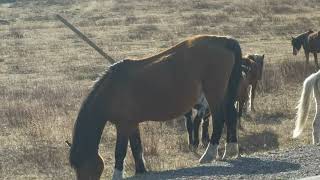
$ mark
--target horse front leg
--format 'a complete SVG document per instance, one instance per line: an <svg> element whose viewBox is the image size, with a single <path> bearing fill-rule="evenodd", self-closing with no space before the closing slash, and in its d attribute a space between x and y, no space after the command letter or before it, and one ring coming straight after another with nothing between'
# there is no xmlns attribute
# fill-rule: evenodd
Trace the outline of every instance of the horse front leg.
<svg viewBox="0 0 320 180"><path fill-rule="evenodd" d="M209 135L208 129L209 125L210 112L209 109L207 109L205 114L206 114L204 118L203 117L202 128L202 143L205 148L208 144L210 140Z"/></svg>
<svg viewBox="0 0 320 180"><path fill-rule="evenodd" d="M245 101L243 100L239 100L238 103L238 107L239 105L237 115L238 121L238 125L240 129L244 129L243 128L241 125L241 118L243 114L243 109L245 105Z"/></svg>
<svg viewBox="0 0 320 180"><path fill-rule="evenodd" d="M131 150L134 158L135 164L135 166L136 174L140 174L145 173L147 172L145 167L143 155L143 150L142 146L140 133L139 128L138 126L137 128L135 128L133 132L130 136L129 138L130 142Z"/></svg>
<svg viewBox="0 0 320 180"><path fill-rule="evenodd" d="M113 176L112 180L122 180L123 178L123 165L127 150L128 142L129 137L128 137L127 133L122 130L120 129L122 128L117 127L117 135L115 153L115 167Z"/></svg>
<svg viewBox="0 0 320 180"><path fill-rule="evenodd" d="M192 109L183 116L185 116L185 120L187 121L185 121L188 134L188 141L189 146L190 150L193 143L193 129L192 114Z"/></svg>
<svg viewBox="0 0 320 180"><path fill-rule="evenodd" d="M314 57L314 59L317 70L319 69L319 66L317 58L317 53L313 53Z"/></svg>
<svg viewBox="0 0 320 180"><path fill-rule="evenodd" d="M254 81L251 85L251 93L250 100L249 98L250 104L249 109L254 112L256 111L254 105L255 94L256 94L257 81Z"/></svg>

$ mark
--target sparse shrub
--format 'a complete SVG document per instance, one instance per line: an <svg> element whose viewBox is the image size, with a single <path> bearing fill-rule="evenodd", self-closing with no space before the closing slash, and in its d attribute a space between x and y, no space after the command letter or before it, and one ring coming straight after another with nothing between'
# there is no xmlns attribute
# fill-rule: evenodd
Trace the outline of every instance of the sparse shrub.
<svg viewBox="0 0 320 180"><path fill-rule="evenodd" d="M149 39L153 34L154 33L159 31L158 27L155 25L149 24L151 25L144 24L146 25L140 25L131 30L129 30L129 34L128 35L130 39Z"/></svg>

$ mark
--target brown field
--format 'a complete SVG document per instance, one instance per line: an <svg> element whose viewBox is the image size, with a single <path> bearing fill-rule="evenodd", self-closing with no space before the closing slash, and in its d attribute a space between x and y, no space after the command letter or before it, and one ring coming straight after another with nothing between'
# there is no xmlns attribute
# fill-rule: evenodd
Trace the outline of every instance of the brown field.
<svg viewBox="0 0 320 180"><path fill-rule="evenodd" d="M53 16L57 13L63 15L115 59L121 59L125 57L141 57L158 52L192 35L205 34L230 35L239 40L244 54L249 53L263 53L266 57L266 64L263 78L259 85L256 104L257 112L246 116L243 121L244 131L240 132L241 153L245 154L292 147L311 143L311 115L308 128L298 140L291 139L291 132L294 126L295 108L301 92L302 82L306 75L303 71L304 55L300 52L298 56L292 56L290 37L311 28L317 30L320 26L320 1L316 0L188 0L68 0L25 0L21 1L7 0L0 0L0 150L0 179L73 179L74 174L68 163L68 148L63 141L71 139L73 125L80 105L95 80L108 66L106 60L80 39ZM197 153L190 152L187 143L187 135L182 118L164 123L149 122L141 124L146 163L149 170L160 171L198 165L198 158L205 148L200 148ZM109 179L113 172L114 160L115 128L109 123L105 129L99 150L105 160L106 167L102 177ZM129 149L125 164L126 176L132 176L134 172L133 158ZM311 65L308 74L316 70Z"/></svg>

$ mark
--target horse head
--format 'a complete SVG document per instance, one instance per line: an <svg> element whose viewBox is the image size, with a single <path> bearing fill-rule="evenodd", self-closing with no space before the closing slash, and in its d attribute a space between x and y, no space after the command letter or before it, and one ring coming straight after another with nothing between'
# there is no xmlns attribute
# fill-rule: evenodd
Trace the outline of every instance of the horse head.
<svg viewBox="0 0 320 180"><path fill-rule="evenodd" d="M250 81L252 81L256 78L258 77L258 64L247 56L248 57L243 57L242 60L242 71L246 74L246 78Z"/></svg>
<svg viewBox="0 0 320 180"><path fill-rule="evenodd" d="M104 162L102 158L99 154L95 154L95 155L90 156L86 159L79 162L75 163L74 157L71 157L70 155L70 162L73 169L75 170L76 174L77 180L99 180L103 171L104 167ZM72 151L72 144L67 140L65 142L71 150L69 151Z"/></svg>

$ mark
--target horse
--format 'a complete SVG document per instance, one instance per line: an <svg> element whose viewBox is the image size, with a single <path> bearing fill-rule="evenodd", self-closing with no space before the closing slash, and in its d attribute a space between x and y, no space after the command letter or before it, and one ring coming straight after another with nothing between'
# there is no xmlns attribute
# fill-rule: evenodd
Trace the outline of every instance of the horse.
<svg viewBox="0 0 320 180"><path fill-rule="evenodd" d="M201 121L202 121L202 144L203 146L207 146L210 140L208 131L209 121L210 116L211 116L208 103L203 93L202 93L195 106L185 114L184 114L186 126L188 134L188 140L189 148L193 150L197 149L197 148L199 144L199 129ZM196 114L192 121L193 112L193 109L196 110Z"/></svg>
<svg viewBox="0 0 320 180"><path fill-rule="evenodd" d="M224 114L226 114L227 136L227 143L225 151L226 157L237 157L239 152L236 131L237 118L236 110L234 106L236 95L240 80L242 51L238 41L231 37L210 35L197 35L189 38L155 55L138 59L126 59L112 65L104 73L96 82L82 104L73 129L73 136L69 156L69 162L76 173L77 179L99 179L104 169L104 162L99 153L98 147L104 127L108 121L115 125L116 129L115 165L112 179L122 179L123 173L123 165L129 141L134 159L136 174L147 172L144 162L142 145L138 123L146 121L164 121L176 118L188 111L195 103L201 92L205 95L214 118L214 131L211 135L210 141L205 152L200 159L200 163L207 163L213 161L218 154L218 147L224 123Z"/></svg>
<svg viewBox="0 0 320 180"><path fill-rule="evenodd" d="M184 115L188 134L188 143L191 150L197 149L199 144L199 129L202 119L202 138L201 138L203 146L207 146L208 142L210 141L209 136L208 130L210 114L209 106L203 94L201 94L195 106ZM240 120L242 116L243 109L245 104L249 99L248 90L249 92L249 85L251 85L253 81L255 81L259 75L261 66L257 63L261 63L261 57L265 57L260 55L248 55L242 58L242 64L244 65L242 69L242 73L240 76L240 84L237 93L236 101L237 101L238 116L239 127L240 125ZM193 108L197 111L195 116L192 121ZM250 59L254 57L254 60Z"/></svg>
<svg viewBox="0 0 320 180"><path fill-rule="evenodd" d="M252 75L252 73L251 72L251 76L249 79L249 84L251 85L250 96L250 101L248 101L249 110L255 112L254 101L255 98L257 85L259 80L263 79L262 78L264 63L264 59L265 55L263 54L249 54L245 57L248 58L252 60L256 63L256 69L254 69L256 74L257 75Z"/></svg>
<svg viewBox="0 0 320 180"><path fill-rule="evenodd" d="M320 143L320 109L319 111L320 105L320 70L317 72L312 74L305 79L303 83L303 88L299 102L297 108L297 113L295 125L295 128L293 132L293 138L297 138L302 133L306 123L308 117L310 106L310 102L312 90L313 90L314 97L316 106L316 111L312 126L313 131L312 132L312 140L313 144L317 144Z"/></svg>
<svg viewBox="0 0 320 180"><path fill-rule="evenodd" d="M311 30L305 32L300 34L296 37L292 37L291 42L293 49L293 55L297 55L299 50L301 49L301 45L303 47L306 59L306 64L305 69L309 63L309 53L313 53L314 57L315 64L317 69L319 69L319 66L317 58L317 53L319 53L320 51L320 36L319 34L320 32L315 32Z"/></svg>

